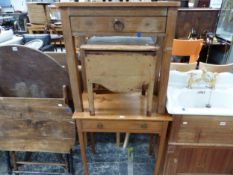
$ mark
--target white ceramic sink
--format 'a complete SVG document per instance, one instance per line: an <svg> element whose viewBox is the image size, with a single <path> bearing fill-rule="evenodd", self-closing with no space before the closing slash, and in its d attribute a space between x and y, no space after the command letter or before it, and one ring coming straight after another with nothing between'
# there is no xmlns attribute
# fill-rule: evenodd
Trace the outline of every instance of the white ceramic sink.
<svg viewBox="0 0 233 175"><path fill-rule="evenodd" d="M174 81L174 72L173 72L171 76L167 93L167 109L168 113L172 114L199 115L216 115L229 116L233 116L233 85L231 79L233 78L233 74L226 73L222 73L218 76L216 88L212 89L207 87L201 86L196 85L195 87L191 89L186 87L187 81L184 77L188 77L182 74L182 81L181 85L178 81ZM181 75L179 72L177 77L180 77Z"/></svg>
<svg viewBox="0 0 233 175"><path fill-rule="evenodd" d="M168 91L168 98L167 107L168 113L173 114L177 114L210 115L216 115L233 116L233 89L229 89L224 91L216 89L217 90L205 89L186 89L188 88L181 89L173 88L169 88Z"/></svg>

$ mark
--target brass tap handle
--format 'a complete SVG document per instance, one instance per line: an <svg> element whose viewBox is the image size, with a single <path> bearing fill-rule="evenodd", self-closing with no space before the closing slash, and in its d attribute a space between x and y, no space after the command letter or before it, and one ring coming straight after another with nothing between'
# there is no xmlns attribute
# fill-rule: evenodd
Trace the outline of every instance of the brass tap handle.
<svg viewBox="0 0 233 175"><path fill-rule="evenodd" d="M125 26L123 22L118 19L115 19L114 24L113 22L113 27L116 32L122 32L123 31Z"/></svg>

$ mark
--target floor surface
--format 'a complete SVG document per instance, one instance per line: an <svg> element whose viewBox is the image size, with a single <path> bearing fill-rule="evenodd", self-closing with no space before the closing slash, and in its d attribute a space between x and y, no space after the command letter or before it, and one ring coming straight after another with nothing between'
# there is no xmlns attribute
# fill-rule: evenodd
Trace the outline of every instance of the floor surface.
<svg viewBox="0 0 233 175"><path fill-rule="evenodd" d="M89 166L90 175L152 175L154 166L155 155L149 156L148 151L149 135L134 135L130 135L129 145L126 150L121 147L117 147L115 143L115 134L97 134L95 138L96 142L96 155L92 154L90 148L87 146L88 167ZM60 162L63 160L57 154L39 153L34 153L30 159L34 161ZM60 167L39 166L25 165L19 168L22 170L32 171L55 172L64 172L64 168ZM79 146L75 146L73 150L73 163L75 171L75 175L82 175L84 174L82 166L80 154L80 150ZM4 152L0 152L0 175L8 175L6 153ZM23 157L24 153L17 153L17 160ZM124 133L121 136L121 141L124 142ZM39 173L42 175L48 175L45 173ZM68 172L63 174L68 175ZM19 175L24 175L23 173Z"/></svg>

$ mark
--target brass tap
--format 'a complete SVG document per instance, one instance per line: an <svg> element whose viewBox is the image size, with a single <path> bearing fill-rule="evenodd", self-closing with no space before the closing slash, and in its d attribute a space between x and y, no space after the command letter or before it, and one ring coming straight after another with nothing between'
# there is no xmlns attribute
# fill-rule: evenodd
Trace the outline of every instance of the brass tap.
<svg viewBox="0 0 233 175"><path fill-rule="evenodd" d="M195 82L194 79L194 73L190 73L190 76L189 76L187 88L191 88L190 89L192 88L192 84Z"/></svg>
<svg viewBox="0 0 233 175"><path fill-rule="evenodd" d="M213 77L209 82L209 88L214 89L216 84L217 76L219 74L215 73L214 73Z"/></svg>
<svg viewBox="0 0 233 175"><path fill-rule="evenodd" d="M190 88L191 89L193 84L195 83L204 82L208 84L208 88L212 88L211 89L215 88L217 76L217 73L214 73L212 78L209 74L208 74L206 70L202 70L202 74L201 74L200 78L196 78L195 80L194 75L195 75L194 73L190 73L189 80L188 78L187 88Z"/></svg>

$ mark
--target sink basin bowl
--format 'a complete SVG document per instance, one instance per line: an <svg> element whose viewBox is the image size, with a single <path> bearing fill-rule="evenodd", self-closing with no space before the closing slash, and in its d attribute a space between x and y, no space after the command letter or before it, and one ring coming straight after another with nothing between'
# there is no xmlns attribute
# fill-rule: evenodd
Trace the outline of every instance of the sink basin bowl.
<svg viewBox="0 0 233 175"><path fill-rule="evenodd" d="M216 115L229 116L233 116L233 89L231 88L223 90L224 89L195 89L181 88L183 89L170 87L168 88L167 99L168 97L167 103L167 107L168 113L173 114L199 115Z"/></svg>

